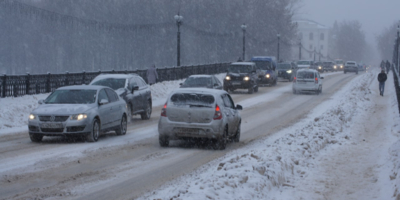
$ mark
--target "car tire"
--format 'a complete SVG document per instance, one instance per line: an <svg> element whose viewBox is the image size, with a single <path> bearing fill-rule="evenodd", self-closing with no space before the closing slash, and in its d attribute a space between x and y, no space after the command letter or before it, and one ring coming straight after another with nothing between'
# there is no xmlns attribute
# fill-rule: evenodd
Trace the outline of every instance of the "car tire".
<svg viewBox="0 0 400 200"><path fill-rule="evenodd" d="M148 100L147 105L145 110L142 114L141 112L141 118L142 120L146 120L150 119L152 111L152 107L150 102Z"/></svg>
<svg viewBox="0 0 400 200"><path fill-rule="evenodd" d="M92 123L92 127L91 132L87 135L86 140L88 142L94 142L98 141L98 140L100 133L100 125L99 120L95 118Z"/></svg>
<svg viewBox="0 0 400 200"><path fill-rule="evenodd" d="M255 91L257 93L259 88L258 84L257 84L254 89L254 93Z"/></svg>
<svg viewBox="0 0 400 200"><path fill-rule="evenodd" d="M226 148L228 137L227 139L228 135L228 127L226 126L224 130L223 135L219 138L214 140L213 145L214 150L224 150Z"/></svg>
<svg viewBox="0 0 400 200"><path fill-rule="evenodd" d="M34 134L30 134L30 138L32 142L41 142L43 138L43 136L41 135Z"/></svg>
<svg viewBox="0 0 400 200"><path fill-rule="evenodd" d="M117 135L125 135L127 131L127 119L125 113L122 117L119 127L115 131Z"/></svg>
<svg viewBox="0 0 400 200"><path fill-rule="evenodd" d="M254 92L254 87L252 84L248 89L248 94L253 94Z"/></svg>
<svg viewBox="0 0 400 200"><path fill-rule="evenodd" d="M235 136L233 137L233 141L237 143L240 141L241 127L241 122L239 122Z"/></svg>
<svg viewBox="0 0 400 200"><path fill-rule="evenodd" d="M159 143L161 147L168 147L169 145L169 141L168 137L159 135Z"/></svg>

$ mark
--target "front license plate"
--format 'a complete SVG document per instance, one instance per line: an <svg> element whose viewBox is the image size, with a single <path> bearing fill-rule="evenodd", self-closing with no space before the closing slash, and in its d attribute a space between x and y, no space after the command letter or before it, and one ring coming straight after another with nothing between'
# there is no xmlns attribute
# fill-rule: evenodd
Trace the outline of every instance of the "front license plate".
<svg viewBox="0 0 400 200"><path fill-rule="evenodd" d="M241 85L241 82L232 82L232 85Z"/></svg>
<svg viewBox="0 0 400 200"><path fill-rule="evenodd" d="M63 124L61 123L43 123L39 126L42 128L63 128Z"/></svg>

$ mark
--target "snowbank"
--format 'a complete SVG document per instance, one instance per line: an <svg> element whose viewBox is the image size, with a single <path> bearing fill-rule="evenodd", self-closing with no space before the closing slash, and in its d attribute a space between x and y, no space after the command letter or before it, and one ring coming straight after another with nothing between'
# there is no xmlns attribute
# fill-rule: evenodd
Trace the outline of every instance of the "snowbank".
<svg viewBox="0 0 400 200"><path fill-rule="evenodd" d="M375 73L366 73L356 78L335 94L331 100L325 102L316 108L302 121L269 137L262 141L258 141L229 153L222 158L213 161L194 172L169 183L162 188L141 197L141 199L264 199L294 199L280 192L283 187L294 187L291 180L311 174L314 163L313 159L320 154L322 150L329 148L339 148L343 144L348 143L352 136L348 129L352 126L353 118L373 106L369 98L370 94L369 84L375 77Z"/></svg>

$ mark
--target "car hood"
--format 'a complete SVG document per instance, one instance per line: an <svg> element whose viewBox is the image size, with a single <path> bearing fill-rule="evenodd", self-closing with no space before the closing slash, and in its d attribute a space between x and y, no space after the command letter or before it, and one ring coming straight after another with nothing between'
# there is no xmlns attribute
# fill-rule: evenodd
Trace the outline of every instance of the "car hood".
<svg viewBox="0 0 400 200"><path fill-rule="evenodd" d="M236 77L246 76L249 76L249 73L230 73L227 75L231 76Z"/></svg>
<svg viewBox="0 0 400 200"><path fill-rule="evenodd" d="M298 65L299 69L300 68L310 67L310 65Z"/></svg>
<svg viewBox="0 0 400 200"><path fill-rule="evenodd" d="M263 70L261 71L265 73L265 74L269 73L273 73L273 70Z"/></svg>
<svg viewBox="0 0 400 200"><path fill-rule="evenodd" d="M42 104L31 113L41 115L45 114L48 115L70 115L75 114L84 113L91 109L96 107L98 105L94 104Z"/></svg>

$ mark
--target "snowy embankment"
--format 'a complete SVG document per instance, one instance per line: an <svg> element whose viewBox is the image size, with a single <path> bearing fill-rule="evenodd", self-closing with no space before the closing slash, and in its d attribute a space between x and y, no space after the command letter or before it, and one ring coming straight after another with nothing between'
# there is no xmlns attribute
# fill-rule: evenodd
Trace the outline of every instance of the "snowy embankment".
<svg viewBox="0 0 400 200"><path fill-rule="evenodd" d="M313 173L313 168L316 167L314 159L319 156L323 156L326 152L341 148L346 145L350 145L352 136L351 128L356 123L363 123L359 119L368 115L374 104L371 100L371 93L370 84L376 77L378 71L372 71L359 76L334 95L331 100L326 101L313 110L300 122L273 135L268 137L264 140L255 142L242 148L230 152L222 158L215 160L193 172L167 184L158 190L140 197L144 199L297 199L289 192L282 192L287 188L296 188L294 182ZM398 163L393 170L393 174L398 177L397 172L400 165L400 141L391 148L393 163ZM398 120L397 104L392 95L392 113ZM399 127L397 122L393 128ZM398 182L400 178L393 177ZM310 200L316 197L311 195ZM399 182L396 187L400 186Z"/></svg>

